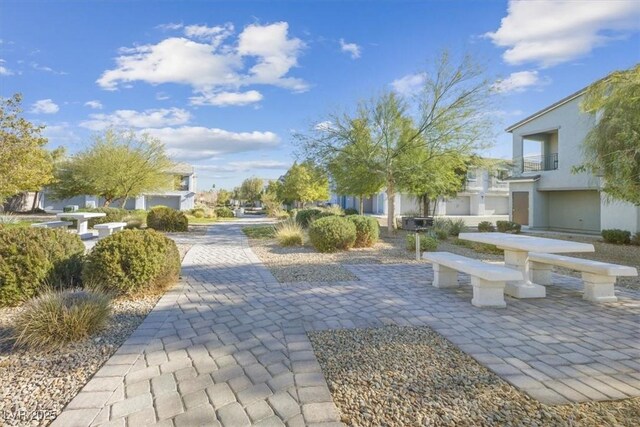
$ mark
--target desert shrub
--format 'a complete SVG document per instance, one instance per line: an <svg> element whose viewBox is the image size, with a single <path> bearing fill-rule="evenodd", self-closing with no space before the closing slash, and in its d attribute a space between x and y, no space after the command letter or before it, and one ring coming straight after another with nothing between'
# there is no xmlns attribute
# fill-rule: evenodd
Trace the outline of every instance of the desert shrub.
<svg viewBox="0 0 640 427"><path fill-rule="evenodd" d="M206 212L204 208L195 208L190 211L191 215L192 215L197 218L203 218L206 216Z"/></svg>
<svg viewBox="0 0 640 427"><path fill-rule="evenodd" d="M608 243L619 244L627 244L631 242L631 234L629 231L617 229L606 229L601 232L604 241Z"/></svg>
<svg viewBox="0 0 640 427"><path fill-rule="evenodd" d="M312 221L318 217L322 214L322 210L315 208L310 209L302 209L297 212L296 219L300 225L304 228L308 228Z"/></svg>
<svg viewBox="0 0 640 427"><path fill-rule="evenodd" d="M511 221L497 221L496 223L496 227L499 232L507 233L518 234L521 232L521 225Z"/></svg>
<svg viewBox="0 0 640 427"><path fill-rule="evenodd" d="M323 252L332 252L338 250L346 250L354 246L356 238L356 227L354 223L343 217L335 216L327 216L329 217L320 218L312 222L309 228L309 239L316 250Z"/></svg>
<svg viewBox="0 0 640 427"><path fill-rule="evenodd" d="M233 218L234 216L234 211L227 207L216 207L215 212L216 216L220 218Z"/></svg>
<svg viewBox="0 0 640 427"><path fill-rule="evenodd" d="M344 216L345 214L344 210L338 205L332 205L326 208L325 208L324 212L329 213L333 215L340 216Z"/></svg>
<svg viewBox="0 0 640 427"><path fill-rule="evenodd" d="M57 229L35 228L0 228L0 306L9 306L16 305L38 294L46 284L54 286L68 286L79 283L83 257L85 248L79 236Z"/></svg>
<svg viewBox="0 0 640 427"><path fill-rule="evenodd" d="M433 221L433 228L436 229L446 230L447 233L449 233L450 222L447 218L436 217Z"/></svg>
<svg viewBox="0 0 640 427"><path fill-rule="evenodd" d="M446 240L449 236L449 231L448 229L438 228L432 228L431 231L432 237L436 238L438 240Z"/></svg>
<svg viewBox="0 0 640 427"><path fill-rule="evenodd" d="M495 230L495 226L489 221L483 221L479 223L477 227L479 232L494 232Z"/></svg>
<svg viewBox="0 0 640 427"><path fill-rule="evenodd" d="M110 298L103 293L84 290L72 290L58 291L48 290L26 304L25 308L17 317L14 324L14 334L17 346L24 346L41 349L50 349L60 347L68 343L83 340L100 330L105 326L110 314Z"/></svg>
<svg viewBox="0 0 640 427"><path fill-rule="evenodd" d="M165 207L155 207L148 213L147 220L147 226L155 230L170 232L181 232L188 231L188 219L183 212L173 209Z"/></svg>
<svg viewBox="0 0 640 427"><path fill-rule="evenodd" d="M120 295L130 295L161 291L176 281L180 270L180 257L175 242L157 231L149 230L126 230L114 234L99 241L88 255L82 273L83 282L90 288Z"/></svg>
<svg viewBox="0 0 640 427"><path fill-rule="evenodd" d="M242 231L247 237L257 239L269 239L275 237L275 230L274 226L270 225L256 225L254 226L247 226L242 228Z"/></svg>
<svg viewBox="0 0 640 427"><path fill-rule="evenodd" d="M345 217L354 224L356 228L356 239L354 247L371 247L379 240L379 226L378 222L375 218L359 215L350 215Z"/></svg>
<svg viewBox="0 0 640 427"><path fill-rule="evenodd" d="M19 221L17 216L9 212L4 212L6 213L0 214L0 224L11 224L9 225L17 224Z"/></svg>
<svg viewBox="0 0 640 427"><path fill-rule="evenodd" d="M297 215L297 214L299 210L294 208L287 211L288 214L290 218L296 219Z"/></svg>
<svg viewBox="0 0 640 427"><path fill-rule="evenodd" d="M356 209L352 208L346 208L348 209L344 209L344 215L348 216L351 215L358 215L359 213L360 212Z"/></svg>
<svg viewBox="0 0 640 427"><path fill-rule="evenodd" d="M420 248L421 252L428 251L436 251L438 244L438 240L428 235L420 235ZM407 250L411 251L415 251L416 243L416 238L414 233L409 233L406 237L406 246Z"/></svg>
<svg viewBox="0 0 640 427"><path fill-rule="evenodd" d="M457 237L458 235L466 229L466 225L464 220L462 219L453 220L448 218L447 223L448 221L448 227L447 227L449 235Z"/></svg>
<svg viewBox="0 0 640 427"><path fill-rule="evenodd" d="M640 232L636 232L632 238L631 239L631 244L635 245L640 246Z"/></svg>
<svg viewBox="0 0 640 427"><path fill-rule="evenodd" d="M303 244L303 239L304 233L302 228L294 219L288 219L275 226L275 235L276 239L281 246L299 246Z"/></svg>

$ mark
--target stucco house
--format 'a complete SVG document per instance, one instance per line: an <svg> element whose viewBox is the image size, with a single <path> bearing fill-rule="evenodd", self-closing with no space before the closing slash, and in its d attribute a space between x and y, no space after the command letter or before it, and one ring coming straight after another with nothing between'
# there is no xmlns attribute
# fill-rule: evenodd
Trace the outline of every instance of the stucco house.
<svg viewBox="0 0 640 427"><path fill-rule="evenodd" d="M618 228L635 232L640 231L640 207L624 202L607 203L606 195L601 192L601 178L588 173L572 173L572 167L579 165L583 158L583 141L596 122L596 116L580 112L580 104L585 92L585 88L537 112L505 129L513 135L513 160L514 168L509 179L509 199L511 220L532 229L554 230L573 232L597 233L604 229Z"/></svg>
<svg viewBox="0 0 640 427"><path fill-rule="evenodd" d="M196 196L196 175L193 166L185 163L178 163L171 169L167 171L167 178L170 182L171 190L146 193L137 197L128 200L123 208L132 210L137 209L147 210L160 205L166 206L180 210L189 210L195 208ZM76 205L82 208L90 208L104 205L98 196L84 195L62 200L53 200L45 190L39 204L41 208L47 211L61 211L64 206L72 205ZM117 201L113 206L120 207L120 205Z"/></svg>
<svg viewBox="0 0 640 427"><path fill-rule="evenodd" d="M508 182L504 181L508 171L506 166L493 171L483 168L473 168L468 171L464 188L459 192L455 198L439 200L436 207L435 216L503 216L507 218L509 207ZM415 196L399 192L395 197L395 209L397 216L420 213L420 205ZM382 192L364 200L364 214L386 215L388 207L387 195ZM350 208L359 209L359 198L355 197L332 194L331 203L339 205L344 209Z"/></svg>

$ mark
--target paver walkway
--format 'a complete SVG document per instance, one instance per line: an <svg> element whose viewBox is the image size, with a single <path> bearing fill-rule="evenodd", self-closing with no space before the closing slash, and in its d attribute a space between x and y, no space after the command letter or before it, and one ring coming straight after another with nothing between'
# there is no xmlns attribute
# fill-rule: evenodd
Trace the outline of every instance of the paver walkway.
<svg viewBox="0 0 640 427"><path fill-rule="evenodd" d="M192 248L183 261L183 284L165 295L133 335L101 369L55 421L54 426L124 425L209 426L259 426L339 425L339 417L305 331L314 329L367 327L388 324L430 326L494 372L533 397L550 404L640 396L640 292L619 290L619 302L599 305L582 300L579 280L555 275L558 286L549 286L546 299L517 300L507 297L507 309L479 309L471 306L471 288L437 289L431 286L432 272L428 265L356 265L347 267L361 280L346 282L279 284L248 247L238 223L217 225Z"/></svg>

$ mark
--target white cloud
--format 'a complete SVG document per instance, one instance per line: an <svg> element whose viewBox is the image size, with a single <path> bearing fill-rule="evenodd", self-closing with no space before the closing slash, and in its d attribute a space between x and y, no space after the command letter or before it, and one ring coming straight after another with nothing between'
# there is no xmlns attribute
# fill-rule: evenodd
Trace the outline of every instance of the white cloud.
<svg viewBox="0 0 640 427"><path fill-rule="evenodd" d="M497 92L501 93L514 92L523 92L529 88L549 84L550 82L548 78L540 78L538 71L523 71L510 74L507 78L499 80L491 87Z"/></svg>
<svg viewBox="0 0 640 427"><path fill-rule="evenodd" d="M63 146L67 147L72 144L78 144L83 140L75 133L72 126L67 121L54 124L49 124L47 123L42 133L44 137L46 137L50 146Z"/></svg>
<svg viewBox="0 0 640 427"><path fill-rule="evenodd" d="M289 168L291 164L290 163L274 160L250 160L246 161L235 161L227 162L221 165L195 165L200 170L217 173L233 173L244 172L262 169L277 170L285 170Z"/></svg>
<svg viewBox="0 0 640 427"><path fill-rule="evenodd" d="M170 97L167 93L160 91L161 92L157 92L155 98L160 101L170 99Z"/></svg>
<svg viewBox="0 0 640 427"><path fill-rule="evenodd" d="M80 123L80 126L89 129L96 131L100 131L112 126L114 127L137 128L148 128L181 125L189 122L191 115L188 111L177 108L169 109L151 109L142 111L128 110L117 110L110 114L89 114L90 119Z"/></svg>
<svg viewBox="0 0 640 427"><path fill-rule="evenodd" d="M325 121L319 122L314 125L314 129L318 131L326 131L334 129L334 125L333 122L326 120L328 121Z"/></svg>
<svg viewBox="0 0 640 427"><path fill-rule="evenodd" d="M181 23L168 23L164 24L160 24L154 27L163 31L174 31L183 28L183 24Z"/></svg>
<svg viewBox="0 0 640 427"><path fill-rule="evenodd" d="M410 95L414 93L419 90L424 83L426 79L426 73L419 73L407 75L393 81L391 85L395 91L402 95Z"/></svg>
<svg viewBox="0 0 640 427"><path fill-rule="evenodd" d="M239 132L234 132L216 128L182 126L177 128L168 127L143 129L142 131L160 139L165 144L168 154L177 160L203 160L225 154L245 152L251 152L262 149L269 149L277 147L281 141L275 133L267 131Z"/></svg>
<svg viewBox="0 0 640 427"><path fill-rule="evenodd" d="M510 0L507 16L502 19L500 28L494 32L489 32L484 35L489 38L498 46L507 48L502 57L509 64L519 64L531 62L547 67L578 58L589 53L596 47L601 46L626 33L640 29L640 2L636 0L592 0L588 1L558 0L517 1Z"/></svg>
<svg viewBox="0 0 640 427"><path fill-rule="evenodd" d="M304 80L288 76L289 71L298 65L298 58L305 46L301 39L289 37L286 21L267 25L253 24L245 27L235 41L227 41L234 29L229 23L218 27L196 26L185 26L185 37L169 37L155 44L150 44L120 49L115 68L104 72L97 81L98 85L107 90L114 90L131 82L141 81L154 85L169 83L183 84L191 86L197 98L224 92L237 92L240 87L261 84L283 87L298 92L308 90L308 85ZM244 98L248 92L255 99L255 92L248 91ZM247 64L252 64L247 70Z"/></svg>
<svg viewBox="0 0 640 427"><path fill-rule="evenodd" d="M54 74L61 75L67 75L68 73L63 71L59 71L55 70L50 67L41 65L35 62L33 62L30 64L32 68L38 71L42 71L47 72Z"/></svg>
<svg viewBox="0 0 640 427"><path fill-rule="evenodd" d="M350 54L352 59L355 59L360 58L361 54L361 46L355 43L348 43L343 40L345 39L340 39L339 41L342 52L348 53Z"/></svg>
<svg viewBox="0 0 640 427"><path fill-rule="evenodd" d="M102 109L103 107L103 106L101 102L97 100L90 100L92 101L87 101L84 105L90 108L95 109Z"/></svg>
<svg viewBox="0 0 640 427"><path fill-rule="evenodd" d="M9 76L14 74L14 72L3 65L1 65L6 63L6 61L2 59L0 59L0 75L2 75Z"/></svg>
<svg viewBox="0 0 640 427"><path fill-rule="evenodd" d="M208 93L204 93L201 95L190 98L191 104L196 105L234 106L242 106L258 102L263 99L263 95L259 92L255 90L251 90L246 92L228 92Z"/></svg>
<svg viewBox="0 0 640 427"><path fill-rule="evenodd" d="M39 100L35 102L32 106L31 112L37 114L53 114L59 112L59 106L50 99L42 99L44 100Z"/></svg>

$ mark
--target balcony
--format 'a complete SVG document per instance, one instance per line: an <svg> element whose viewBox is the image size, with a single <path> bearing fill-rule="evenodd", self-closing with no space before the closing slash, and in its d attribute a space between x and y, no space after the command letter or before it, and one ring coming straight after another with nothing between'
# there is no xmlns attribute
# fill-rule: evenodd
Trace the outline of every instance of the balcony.
<svg viewBox="0 0 640 427"><path fill-rule="evenodd" d="M550 153L552 154L537 156L528 156L521 158L521 171L526 172L558 170L558 153Z"/></svg>

